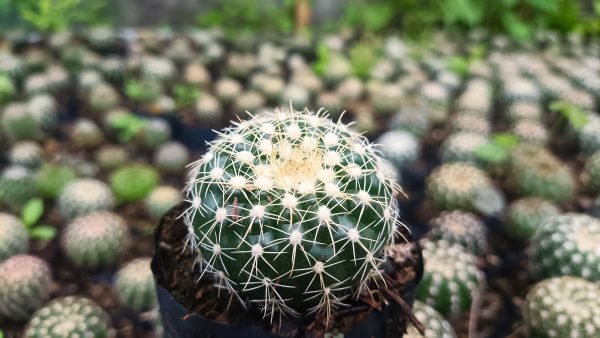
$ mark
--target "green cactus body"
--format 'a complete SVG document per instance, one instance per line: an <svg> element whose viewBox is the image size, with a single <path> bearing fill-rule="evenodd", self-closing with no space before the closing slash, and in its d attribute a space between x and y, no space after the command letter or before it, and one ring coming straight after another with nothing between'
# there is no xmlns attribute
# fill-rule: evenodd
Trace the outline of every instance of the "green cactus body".
<svg viewBox="0 0 600 338"><path fill-rule="evenodd" d="M427 237L434 241L440 240L444 240L451 244L457 244L461 246L468 252L477 256L484 254L488 246L487 235L487 229L481 220L474 214L462 211L457 210L444 212L439 216L431 221L432 228Z"/></svg>
<svg viewBox="0 0 600 338"><path fill-rule="evenodd" d="M8 75L12 80L16 80L20 79L23 75L24 71L24 67L23 63L20 59L13 55L8 53L0 53L0 73Z"/></svg>
<svg viewBox="0 0 600 338"><path fill-rule="evenodd" d="M158 148L154 155L154 162L157 167L164 172L177 174L183 172L190 159L190 154L186 147L182 144L178 142L167 142Z"/></svg>
<svg viewBox="0 0 600 338"><path fill-rule="evenodd" d="M95 159L99 167L105 170L111 170L121 166L125 164L129 158L129 155L126 149L120 146L114 145L106 146L99 149L96 154Z"/></svg>
<svg viewBox="0 0 600 338"><path fill-rule="evenodd" d="M443 162L467 162L471 164L478 165L482 164L476 155L476 150L488 143L488 138L479 134L464 132L460 132L455 134L450 135L443 144L441 148L441 158Z"/></svg>
<svg viewBox="0 0 600 338"><path fill-rule="evenodd" d="M29 113L35 121L40 127L44 132L49 133L53 131L58 121L58 116L56 102L52 96L48 95L36 95L28 100L27 105L27 109Z"/></svg>
<svg viewBox="0 0 600 338"><path fill-rule="evenodd" d="M473 295L478 289L483 278L477 268L475 256L468 253L459 245L453 245L444 240L433 242L426 240L421 242L424 262L424 275L417 289L417 299L434 308L447 318L454 319L464 312L470 309Z"/></svg>
<svg viewBox="0 0 600 338"><path fill-rule="evenodd" d="M51 280L51 271L47 264L42 260L34 256L26 255L15 255L0 263L0 318L9 319L15 321L27 321L33 312L43 305L49 296Z"/></svg>
<svg viewBox="0 0 600 338"><path fill-rule="evenodd" d="M6 106L0 118L0 125L4 134L8 136L8 139L12 141L27 140L32 140L37 139L40 135L40 126L28 112L25 104L19 103L13 103Z"/></svg>
<svg viewBox="0 0 600 338"><path fill-rule="evenodd" d="M13 210L18 211L28 200L34 196L35 192L35 186L32 174L27 168L20 166L9 166L3 170L0 176L0 202L1 202L9 206Z"/></svg>
<svg viewBox="0 0 600 338"><path fill-rule="evenodd" d="M38 194L45 198L53 199L58 197L64 187L76 178L76 173L70 166L55 164L44 164L41 168L35 175L35 181Z"/></svg>
<svg viewBox="0 0 600 338"><path fill-rule="evenodd" d="M365 139L342 124L333 122L317 113L285 113L277 110L273 113L267 112L225 130L212 144L207 154L194 165L185 191L188 207L183 216L189 230L188 245L200 254L203 275L213 276L217 283L246 300L258 305L266 317L278 312L291 313L317 312L329 315L351 295L368 289L371 280L378 279L384 248L393 242L396 229L398 210L394 195L400 188L381 171L383 161Z"/></svg>
<svg viewBox="0 0 600 338"><path fill-rule="evenodd" d="M26 327L24 337L27 338L49 338L82 337L107 338L113 337L114 333L110 326L110 319L107 313L93 301L87 298L71 296L56 299L47 304L36 312Z"/></svg>
<svg viewBox="0 0 600 338"><path fill-rule="evenodd" d="M148 212L153 219L159 219L170 210L174 206L181 202L182 198L181 193L178 189L170 186L158 186L151 192L145 200L145 205Z"/></svg>
<svg viewBox="0 0 600 338"><path fill-rule="evenodd" d="M93 270L114 265L118 259L125 251L129 242L128 230L125 221L119 216L113 213L104 211L100 211L87 214L77 218L68 224L62 237L61 245L64 253L75 266L86 269Z"/></svg>
<svg viewBox="0 0 600 338"><path fill-rule="evenodd" d="M16 87L12 79L8 76L0 72L0 103L6 103L11 101L14 97L17 91Z"/></svg>
<svg viewBox="0 0 600 338"><path fill-rule="evenodd" d="M588 114L587 120L585 125L578 131L578 137L580 146L583 152L590 155L600 150L600 117L593 115Z"/></svg>
<svg viewBox="0 0 600 338"><path fill-rule="evenodd" d="M527 295L523 311L526 326L528 330L528 337L535 338L589 337L596 337L600 336L600 290L600 285L582 279L570 276L559 277L547 279L537 284Z"/></svg>
<svg viewBox="0 0 600 338"><path fill-rule="evenodd" d="M598 151L586 161L585 169L589 177L589 183L592 190L596 192L600 192L600 151Z"/></svg>
<svg viewBox="0 0 600 338"><path fill-rule="evenodd" d="M155 169L150 166L141 163L139 164L130 164L116 170L110 177L110 184L111 188L118 200L126 203L139 201L147 196L159 183L160 178Z"/></svg>
<svg viewBox="0 0 600 338"><path fill-rule="evenodd" d="M419 301L415 301L412 309L415 316L425 327L425 336L421 335L413 325L409 325L407 332L403 337L406 338L457 338L457 336L449 322L438 312L435 309L428 305Z"/></svg>
<svg viewBox="0 0 600 338"><path fill-rule="evenodd" d="M83 148L94 148L100 145L104 140L104 136L102 131L95 122L89 119L85 118L79 118L72 127L71 134L71 139L76 146Z"/></svg>
<svg viewBox="0 0 600 338"><path fill-rule="evenodd" d="M153 309L157 306L157 300L154 277L150 265L152 258L138 258L128 263L117 272L114 289L121 303L122 304L136 311L145 311Z"/></svg>
<svg viewBox="0 0 600 338"><path fill-rule="evenodd" d="M517 200L509 205L506 216L506 231L513 236L525 240L529 240L537 229L547 220L554 218L560 214L559 208L551 202L537 197L528 197Z"/></svg>
<svg viewBox="0 0 600 338"><path fill-rule="evenodd" d="M16 217L7 213L0 213L0 262L12 256L27 253L29 246L29 235L22 222Z"/></svg>
<svg viewBox="0 0 600 338"><path fill-rule="evenodd" d="M416 108L408 107L410 108L403 107L399 113L395 114L390 123L392 129L401 130L405 130L409 132L415 136L415 137L420 138L429 130L430 122L425 111L415 107Z"/></svg>
<svg viewBox="0 0 600 338"><path fill-rule="evenodd" d="M383 133L377 140L376 143L380 145L380 149L386 159L399 168L404 167L414 162L418 157L420 153L420 146L417 139L413 135L406 131L398 130L394 130Z"/></svg>
<svg viewBox="0 0 600 338"><path fill-rule="evenodd" d="M19 141L21 142L15 143L9 152L9 160L13 165L17 165L26 167L30 169L34 169L38 167L42 162L42 150L40 146L36 142L30 141Z"/></svg>
<svg viewBox="0 0 600 338"><path fill-rule="evenodd" d="M94 211L113 210L115 202L113 194L109 187L103 182L93 179L82 178L74 180L64 187L58 198L58 206L59 210L64 217L71 219L81 216Z"/></svg>
<svg viewBox="0 0 600 338"><path fill-rule="evenodd" d="M546 220L533 235L529 248L529 260L531 269L534 275L540 279L554 276L569 275L582 277L595 282L600 281L600 234L600 220L585 214L568 213Z"/></svg>
<svg viewBox="0 0 600 338"><path fill-rule="evenodd" d="M171 138L172 131L170 126L165 120L158 118L152 118L147 120L142 130L142 134L141 145L148 149L155 149L166 142Z"/></svg>
<svg viewBox="0 0 600 338"><path fill-rule="evenodd" d="M89 99L89 103L92 109L101 112L105 112L110 110L118 106L120 99L118 92L110 85L105 83L100 82L92 87L90 90Z"/></svg>

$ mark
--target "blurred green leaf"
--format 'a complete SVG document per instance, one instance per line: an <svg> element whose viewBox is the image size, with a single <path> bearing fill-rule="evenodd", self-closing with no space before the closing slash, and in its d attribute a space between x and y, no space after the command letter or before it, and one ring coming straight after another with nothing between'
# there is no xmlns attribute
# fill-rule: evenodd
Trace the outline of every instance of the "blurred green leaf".
<svg viewBox="0 0 600 338"><path fill-rule="evenodd" d="M514 38L521 41L528 40L531 36L532 28L529 26L516 15L516 13L508 11L502 15L502 20L505 30Z"/></svg>
<svg viewBox="0 0 600 338"><path fill-rule="evenodd" d="M32 226L40 219L43 214L44 210L44 204L42 199L38 198L33 198L28 201L23 208L21 212L21 217L24 224L28 228Z"/></svg>
<svg viewBox="0 0 600 338"><path fill-rule="evenodd" d="M376 47L374 43L368 42L361 42L356 44L351 48L350 53L350 62L353 74L357 76L362 79L366 79L370 76L370 71L377 61Z"/></svg>
<svg viewBox="0 0 600 338"><path fill-rule="evenodd" d="M57 234L57 232L56 228L50 225L41 225L34 227L30 232L30 236L32 239L43 240L51 240L55 238Z"/></svg>
<svg viewBox="0 0 600 338"><path fill-rule="evenodd" d="M177 109L189 108L193 105L200 96L200 90L196 87L192 85L186 84L176 84L173 91L174 95L174 98Z"/></svg>
<svg viewBox="0 0 600 338"><path fill-rule="evenodd" d="M569 123L575 130L579 130L585 126L587 122L588 117L586 112L580 108L568 102L564 101L552 101L549 107L551 111L559 112Z"/></svg>
<svg viewBox="0 0 600 338"><path fill-rule="evenodd" d="M499 164L505 162L509 157L511 149L519 145L519 139L514 135L507 133L499 133L492 136L489 142L475 149L474 155L480 160L486 163Z"/></svg>
<svg viewBox="0 0 600 338"><path fill-rule="evenodd" d="M316 50L316 59L313 64L313 68L314 72L318 75L323 75L326 69L329 64L331 57L331 53L328 47L323 43L319 43Z"/></svg>
<svg viewBox="0 0 600 338"><path fill-rule="evenodd" d="M469 72L470 67L470 63L468 59L462 56L455 56L451 58L450 58L448 62L448 65L449 69L458 75L462 76L466 76Z"/></svg>
<svg viewBox="0 0 600 338"><path fill-rule="evenodd" d="M519 145L519 140L515 135L508 133L498 133L493 135L492 140L493 138L493 143L506 150L509 150Z"/></svg>

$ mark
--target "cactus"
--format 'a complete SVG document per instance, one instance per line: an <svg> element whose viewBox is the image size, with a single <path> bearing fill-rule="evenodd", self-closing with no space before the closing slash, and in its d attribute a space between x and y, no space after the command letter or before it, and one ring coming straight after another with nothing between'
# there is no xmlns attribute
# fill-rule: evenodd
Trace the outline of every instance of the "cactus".
<svg viewBox="0 0 600 338"><path fill-rule="evenodd" d="M225 77L218 80L215 84L215 89L216 95L219 99L219 100L225 104L228 104L234 101L235 98L240 95L242 91L242 87L238 81L234 79Z"/></svg>
<svg viewBox="0 0 600 338"><path fill-rule="evenodd" d="M35 186L31 172L27 168L20 166L10 166L5 168L0 176L0 202L8 206L15 211L18 211L24 203L34 196L35 192Z"/></svg>
<svg viewBox="0 0 600 338"><path fill-rule="evenodd" d="M16 217L7 213L0 213L0 262L12 256L27 253L29 246L29 235L22 222Z"/></svg>
<svg viewBox="0 0 600 338"><path fill-rule="evenodd" d="M44 164L41 168L35 175L35 181L37 193L44 198L53 199L57 198L65 186L75 179L77 175L73 169L70 166L57 164Z"/></svg>
<svg viewBox="0 0 600 338"><path fill-rule="evenodd" d="M265 96L267 102L273 103L277 103L284 89L285 85L284 81L279 76L262 74L259 74L254 76L251 80L251 88L258 91Z"/></svg>
<svg viewBox="0 0 600 338"><path fill-rule="evenodd" d="M203 158L194 164L185 191L188 207L182 216L189 229L188 245L201 255L203 275L212 276L223 287L260 307L264 316L272 316L276 313L318 312L329 316L350 294L368 290L372 279L379 280L379 270L384 248L393 242L397 224L398 209L394 195L401 190L381 169L383 161L364 138L340 123L336 124L318 113L274 111L255 116L251 120L236 123L221 134Z"/></svg>
<svg viewBox="0 0 600 338"><path fill-rule="evenodd" d="M55 99L51 96L46 94L47 95L37 95L29 99L27 103L27 110L31 116L44 132L49 133L53 131L57 124L58 120L58 116L57 107Z"/></svg>
<svg viewBox="0 0 600 338"><path fill-rule="evenodd" d="M0 72L0 103L6 103L11 101L14 97L17 91L16 87L12 79L8 76Z"/></svg>
<svg viewBox="0 0 600 338"><path fill-rule="evenodd" d="M234 109L239 113L246 111L253 112L258 110L265 105L265 98L259 93L255 91L250 90L243 93L237 96L234 101Z"/></svg>
<svg viewBox="0 0 600 338"><path fill-rule="evenodd" d="M108 338L115 336L110 326L110 318L107 313L94 302L87 298L75 296L68 296L53 300L35 313L25 329L24 338L48 338L81 337Z"/></svg>
<svg viewBox="0 0 600 338"><path fill-rule="evenodd" d="M166 142L171 138L172 131L170 125L164 120L160 118L152 118L147 120L142 129L142 134L141 145L148 149L155 149Z"/></svg>
<svg viewBox="0 0 600 338"><path fill-rule="evenodd" d="M317 95L316 102L316 106L324 108L330 115L330 119L335 119L339 118L343 108L343 103L339 96L334 92L322 92Z"/></svg>
<svg viewBox="0 0 600 338"><path fill-rule="evenodd" d="M289 102L293 102L298 105L305 106L310 103L311 95L310 91L305 88L304 87L294 83L289 83L283 90L281 95L280 102L283 105L289 104Z"/></svg>
<svg viewBox="0 0 600 338"><path fill-rule="evenodd" d="M181 202L182 198L180 191L170 186L158 186L146 197L145 201L145 205L146 209L152 218L156 220L160 219L163 215L167 213L170 209L176 205Z"/></svg>
<svg viewBox="0 0 600 338"><path fill-rule="evenodd" d="M126 203L135 202L144 198L158 185L160 177L159 176L155 169L148 165L139 163L140 164L129 164L118 169L112 173L109 179L111 188L118 200Z"/></svg>
<svg viewBox="0 0 600 338"><path fill-rule="evenodd" d="M71 219L81 216L94 211L112 210L114 206L114 196L112 192L106 184L100 181L93 179L84 178L74 180L64 187L58 198L57 202L60 213L66 218Z"/></svg>
<svg viewBox="0 0 600 338"><path fill-rule="evenodd" d="M104 140L104 136L102 130L98 127L96 123L90 119L84 118L78 118L74 123L72 127L70 136L73 143L78 147L87 149L94 148L100 145Z"/></svg>
<svg viewBox="0 0 600 338"><path fill-rule="evenodd" d="M463 132L467 132L473 134L477 134L481 135L486 136L490 133L491 129L491 124L487 118L483 116L469 113L459 113L452 119L451 124L452 130L454 133Z"/></svg>
<svg viewBox="0 0 600 338"><path fill-rule="evenodd" d="M89 103L91 108L96 111L102 112L106 112L118 106L120 99L118 92L110 85L102 82L91 87L89 95Z"/></svg>
<svg viewBox="0 0 600 338"><path fill-rule="evenodd" d="M468 253L460 245L453 245L444 240L433 242L425 239L421 244L423 250L424 268L424 275L417 289L416 299L421 301L432 307L447 318L455 319L470 308L473 297L473 293L477 291L483 279L481 272L476 267L476 257Z"/></svg>
<svg viewBox="0 0 600 338"><path fill-rule="evenodd" d="M18 79L22 77L24 71L24 67L23 63L20 58L8 53L2 52L0 55L0 73L8 75L13 81Z"/></svg>
<svg viewBox="0 0 600 338"><path fill-rule="evenodd" d="M388 84L386 83L381 85L381 87L373 92L370 93L371 102L375 111L379 115L390 115L397 111L402 105L402 101L405 94L402 88L395 84Z"/></svg>
<svg viewBox="0 0 600 338"><path fill-rule="evenodd" d="M101 85L103 82L102 76L97 71L93 70L85 70L77 75L77 83L80 91L85 94L90 93L95 88ZM97 95L101 96L98 93Z"/></svg>
<svg viewBox="0 0 600 338"><path fill-rule="evenodd" d="M479 134L464 132L461 132L450 135L441 147L441 158L442 162L467 162L476 165L482 164L476 155L477 150L488 143L488 138Z"/></svg>
<svg viewBox="0 0 600 338"><path fill-rule="evenodd" d="M510 123L514 123L525 120L530 121L540 121L542 118L542 110L539 105L532 103L524 101L518 101L506 107L505 118Z"/></svg>
<svg viewBox="0 0 600 338"><path fill-rule="evenodd" d="M394 130L383 133L377 140L376 143L380 145L380 149L386 159L399 168L405 167L415 161L418 157L420 153L420 146L417 139L413 135L408 132L400 130Z"/></svg>
<svg viewBox="0 0 600 338"><path fill-rule="evenodd" d="M158 169L168 173L177 174L183 172L190 158L190 153L184 145L178 142L166 142L158 148L154 155L154 163Z"/></svg>
<svg viewBox="0 0 600 338"><path fill-rule="evenodd" d="M529 240L537 229L547 220L554 218L560 214L560 210L552 202L536 197L527 197L515 201L509 205L506 215L506 231L513 236L525 240Z"/></svg>
<svg viewBox="0 0 600 338"><path fill-rule="evenodd" d="M530 120L528 121L521 121L516 123L513 127L513 132L523 144L524 143L539 145L543 145L547 143L549 137L548 132L544 126L539 122Z"/></svg>
<svg viewBox="0 0 600 338"><path fill-rule="evenodd" d="M183 71L183 76L186 83L196 86L201 87L206 87L211 84L211 75L207 68L201 64L197 62L191 62L186 65Z"/></svg>
<svg viewBox="0 0 600 338"><path fill-rule="evenodd" d="M531 196L544 198L559 204L569 201L573 197L576 187L576 182L571 169L548 151L538 146L525 144L514 149L511 156L510 175L517 190L523 196Z"/></svg>
<svg viewBox="0 0 600 338"><path fill-rule="evenodd" d="M51 279L51 271L47 264L42 260L34 256L26 255L15 255L0 263L0 318L9 319L15 321L25 321L49 298Z"/></svg>
<svg viewBox="0 0 600 338"><path fill-rule="evenodd" d="M578 138L580 146L582 150L585 154L591 155L600 150L600 117L596 116L597 115L588 114L586 123L578 132Z"/></svg>
<svg viewBox="0 0 600 338"><path fill-rule="evenodd" d="M5 135L7 135L9 140L13 141L13 142L21 140L36 140L40 135L40 126L28 112L25 104L19 103L13 103L6 106L0 117L0 126Z"/></svg>
<svg viewBox="0 0 600 338"><path fill-rule="evenodd" d="M600 281L600 250L597 249L600 242L600 220L585 214L567 213L554 218L547 219L536 231L533 236L529 248L529 260L531 269L534 275L540 279L557 276L566 275L579 276L596 282Z"/></svg>
<svg viewBox="0 0 600 338"><path fill-rule="evenodd" d="M114 265L120 256L126 251L129 240L128 228L124 220L119 216L111 212L103 211L98 211L81 216L75 219L68 224L65 229L61 241L61 247L66 257L77 267L92 270L103 268Z"/></svg>
<svg viewBox="0 0 600 338"><path fill-rule="evenodd" d="M427 237L434 241L440 240L444 240L450 244L457 244L461 246L468 252L476 256L484 254L488 246L487 235L487 228L477 216L471 213L456 210L454 211L448 211L444 212L439 216L430 222L432 228Z"/></svg>
<svg viewBox="0 0 600 338"><path fill-rule="evenodd" d="M423 336L419 333L413 325L409 325L407 332L403 337L406 338L457 338L457 336L449 322L438 312L433 308L426 304L419 301L415 301L412 309L415 316L425 327L425 335Z"/></svg>
<svg viewBox="0 0 600 338"><path fill-rule="evenodd" d="M111 145L100 148L96 153L95 160L98 165L101 169L107 170L111 170L121 166L125 164L129 158L129 155L126 149L120 146L114 145Z"/></svg>
<svg viewBox="0 0 600 338"><path fill-rule="evenodd" d="M85 37L87 41L94 50L105 52L113 49L117 46L119 39L116 31L111 28L107 27L93 27L86 32Z"/></svg>
<svg viewBox="0 0 600 338"><path fill-rule="evenodd" d="M158 81L169 81L173 79L176 73L176 69L174 63L170 60L166 58L152 56L148 56L143 59L141 66L142 77L149 80Z"/></svg>
<svg viewBox="0 0 600 338"><path fill-rule="evenodd" d="M464 112L468 112L482 116L486 116L491 112L492 100L492 89L489 82L481 79L469 81L464 91L458 99L457 97L456 110Z"/></svg>
<svg viewBox="0 0 600 338"><path fill-rule="evenodd" d="M589 184L592 190L596 192L600 192L600 151L598 151L593 155L587 159L585 166L585 170L589 177Z"/></svg>
<svg viewBox="0 0 600 338"><path fill-rule="evenodd" d="M503 93L505 102L512 103L522 101L539 104L542 96L540 91L534 82L528 79L521 76L514 76L510 75L508 79L506 79Z"/></svg>
<svg viewBox="0 0 600 338"><path fill-rule="evenodd" d="M125 62L122 58L115 56L109 56L111 57L104 58L101 62L99 67L105 79L112 83L118 83L123 80L125 69Z"/></svg>
<svg viewBox="0 0 600 338"><path fill-rule="evenodd" d="M14 144L9 152L9 160L12 165L17 165L26 167L30 169L34 169L38 167L42 162L42 150L40 146L36 142L30 141L21 141Z"/></svg>
<svg viewBox="0 0 600 338"><path fill-rule="evenodd" d="M390 122L392 130L404 130L409 132L415 136L415 137L420 138L428 131L430 126L430 122L427 116L426 112L420 109L411 107L403 107L402 110L393 116Z"/></svg>
<svg viewBox="0 0 600 338"><path fill-rule="evenodd" d="M209 122L220 121L223 114L223 110L221 104L217 98L207 93L205 93L199 98L195 101L194 108L194 113L199 122Z"/></svg>
<svg viewBox="0 0 600 338"><path fill-rule="evenodd" d="M117 272L116 279L114 285L114 290L122 304L136 311L145 311L153 309L157 306L157 300L154 277L150 265L152 258L138 258L128 263Z"/></svg>
<svg viewBox="0 0 600 338"><path fill-rule="evenodd" d="M353 77L345 80L338 85L335 92L342 101L343 102L360 99L363 94L364 89L362 81L357 78ZM296 101L291 100L295 103Z"/></svg>
<svg viewBox="0 0 600 338"><path fill-rule="evenodd" d="M600 316L600 286L596 283L592 283L582 279L570 276L559 277L547 279L534 286L527 295L523 310L529 338L590 337L600 337L600 324L598 320Z"/></svg>
<svg viewBox="0 0 600 338"><path fill-rule="evenodd" d="M69 75L65 69L60 65L50 65L46 70L45 74L49 89L50 92L55 93L66 88L70 84L70 79Z"/></svg>
<svg viewBox="0 0 600 338"><path fill-rule="evenodd" d="M24 91L27 96L30 97L41 94L46 94L50 92L50 85L48 77L42 73L38 73L36 74L30 75L25 79L24 86Z"/></svg>

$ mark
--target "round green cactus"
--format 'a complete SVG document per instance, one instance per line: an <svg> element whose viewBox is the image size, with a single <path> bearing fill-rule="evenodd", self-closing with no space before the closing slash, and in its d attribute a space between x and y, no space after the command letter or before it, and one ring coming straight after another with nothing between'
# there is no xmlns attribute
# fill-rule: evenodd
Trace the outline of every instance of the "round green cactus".
<svg viewBox="0 0 600 338"><path fill-rule="evenodd" d="M9 166L3 170L0 176L0 201L16 211L17 211L31 198L35 195L35 185L32 173L27 168L20 166Z"/></svg>
<svg viewBox="0 0 600 338"><path fill-rule="evenodd" d="M0 103L6 103L12 100L14 97L16 93L17 89L16 89L12 79L8 76L0 72Z"/></svg>
<svg viewBox="0 0 600 338"><path fill-rule="evenodd" d="M142 134L141 145L148 149L155 149L166 142L171 138L172 131L170 126L165 120L158 118L152 118L147 120L142 129Z"/></svg>
<svg viewBox="0 0 600 338"><path fill-rule="evenodd" d="M525 240L529 240L537 229L547 220L554 218L560 214L559 208L551 202L537 197L527 197L515 201L508 206L506 216L506 231L513 236Z"/></svg>
<svg viewBox="0 0 600 338"><path fill-rule="evenodd" d="M22 103L11 103L5 107L3 112L0 117L0 126L5 135L7 135L9 140L13 141L26 140L32 140L37 139L40 135L40 126L28 111L26 105Z"/></svg>
<svg viewBox="0 0 600 338"><path fill-rule="evenodd" d="M114 145L111 145L100 148L96 153L95 158L96 162L100 168L106 170L110 170L115 169L125 164L129 158L129 155L126 149L120 146Z"/></svg>
<svg viewBox="0 0 600 338"><path fill-rule="evenodd" d="M89 95L89 103L91 108L97 111L101 112L105 112L110 110L116 107L120 103L120 98L118 93L111 85L101 82L92 87L91 87Z"/></svg>
<svg viewBox="0 0 600 338"><path fill-rule="evenodd" d="M468 253L460 245L453 245L443 239L435 242L427 240L421 241L424 263L424 275L417 289L417 299L433 307L447 318L456 319L460 314L470 309L473 297L473 293L477 291L483 279L481 272L476 267L476 257Z"/></svg>
<svg viewBox="0 0 600 338"><path fill-rule="evenodd" d="M600 150L600 117L592 114L588 114L586 123L578 132L579 143L581 148L585 154L592 154Z"/></svg>
<svg viewBox="0 0 600 338"><path fill-rule="evenodd" d="M57 202L60 213L66 218L71 219L81 216L94 211L113 210L115 203L115 199L113 194L109 187L104 183L94 179L83 178L74 180L64 187L59 196Z"/></svg>
<svg viewBox="0 0 600 338"><path fill-rule="evenodd" d="M183 172L190 159L190 153L184 145L178 142L167 142L160 146L154 154L154 163L158 169L168 173L177 174Z"/></svg>
<svg viewBox="0 0 600 338"><path fill-rule="evenodd" d="M170 186L158 186L151 192L145 200L145 205L148 212L153 219L159 219L170 210L174 206L181 202L182 198L181 193L178 189Z"/></svg>
<svg viewBox="0 0 600 338"><path fill-rule="evenodd" d="M91 270L108 267L116 263L117 260L125 251L129 242L128 228L124 220L119 216L113 213L105 211L99 211L90 213L75 219L67 225L61 240L61 246L64 253L75 266Z"/></svg>
<svg viewBox="0 0 600 338"><path fill-rule="evenodd" d="M29 99L27 103L27 109L29 113L36 122L44 132L49 133L53 131L58 121L58 116L57 107L55 99L51 96L46 94L47 95L37 95Z"/></svg>
<svg viewBox="0 0 600 338"><path fill-rule="evenodd" d="M45 198L53 199L58 197L64 187L77 177L76 172L69 166L57 164L44 164L41 168L35 175L35 181L38 194Z"/></svg>
<svg viewBox="0 0 600 338"><path fill-rule="evenodd" d="M394 115L391 120L391 128L399 130L405 130L409 132L415 136L415 137L420 138L429 130L430 124L427 114L424 110L416 108L410 108L403 107L401 111Z"/></svg>
<svg viewBox="0 0 600 338"><path fill-rule="evenodd" d="M600 281L600 250L598 244L600 240L600 220L585 214L567 213L554 218L547 219L533 235L529 248L529 261L532 272L539 279L556 276L567 275L578 276L594 281Z"/></svg>
<svg viewBox="0 0 600 338"><path fill-rule="evenodd" d="M110 50L116 47L118 43L119 39L116 31L111 28L107 27L94 27L85 32L85 37L90 46L94 49L98 51L105 51Z"/></svg>
<svg viewBox="0 0 600 338"><path fill-rule="evenodd" d="M113 337L114 333L110 326L110 319L107 313L93 301L87 298L71 296L56 299L47 304L35 313L25 329L24 338L53 338L76 337L83 337L106 338Z"/></svg>
<svg viewBox="0 0 600 338"><path fill-rule="evenodd" d="M13 165L17 165L26 167L30 169L34 169L38 167L42 162L42 150L39 144L35 142L31 141L20 141L13 145L9 152L9 160Z"/></svg>
<svg viewBox="0 0 600 338"><path fill-rule="evenodd" d="M71 140L77 147L89 149L90 148L94 148L100 145L104 140L103 132L96 123L89 119L85 118L78 118L72 127L71 134Z"/></svg>
<svg viewBox="0 0 600 338"><path fill-rule="evenodd" d="M34 256L26 255L15 255L0 263L0 318L9 319L15 321L27 321L33 312L43 305L49 296L51 280L51 271L47 264L42 260Z"/></svg>
<svg viewBox="0 0 600 338"><path fill-rule="evenodd" d="M139 163L140 164L130 164L122 167L113 172L109 178L111 188L118 200L127 203L138 201L146 197L159 183L160 178L155 169L148 165Z"/></svg>
<svg viewBox="0 0 600 338"><path fill-rule="evenodd" d="M482 163L477 157L476 152L477 150L488 143L488 138L479 134L467 132L460 132L451 135L448 137L441 147L440 152L440 156L443 162L466 162L477 165Z"/></svg>
<svg viewBox="0 0 600 338"><path fill-rule="evenodd" d="M182 216L189 229L188 245L200 254L203 275L212 276L216 282L241 298L257 304L266 317L276 312L291 313L323 313L329 316L339 306L343 306L345 297L370 289L372 280L381 278L379 270L385 248L393 242L398 224L398 209L394 195L401 190L381 169L383 161L364 138L341 123L334 123L318 113L302 112L283 112L277 110L252 117L249 121L238 122L220 134L204 157L193 165L192 174L185 190L188 207Z"/></svg>
<svg viewBox="0 0 600 338"><path fill-rule="evenodd" d="M468 252L477 256L484 254L488 246L487 235L487 228L479 218L474 214L458 210L442 212L442 214L430 222L432 228L427 237L434 241L440 240L444 240L451 244L457 244L461 246Z"/></svg>
<svg viewBox="0 0 600 338"><path fill-rule="evenodd" d="M215 84L215 89L216 95L219 99L219 100L225 104L228 104L234 101L235 98L240 95L242 91L242 86L237 80L230 78L225 77L218 80Z"/></svg>
<svg viewBox="0 0 600 338"><path fill-rule="evenodd" d="M402 337L407 338L457 338L457 336L449 322L438 312L430 306L420 301L415 301L412 309L415 316L425 327L425 336L421 335L413 325L409 325L406 334Z"/></svg>
<svg viewBox="0 0 600 338"><path fill-rule="evenodd" d="M409 165L417 159L420 153L420 146L418 140L410 132L399 130L394 130L383 133L375 142L380 145L380 149L386 159L391 163L400 168Z"/></svg>
<svg viewBox="0 0 600 338"><path fill-rule="evenodd" d="M528 330L529 337L536 338L587 337L596 337L600 336L600 290L600 285L578 278L570 276L565 276L547 279L537 284L527 295L523 310L526 326Z"/></svg>
<svg viewBox="0 0 600 338"><path fill-rule="evenodd" d="M16 217L7 213L0 213L0 262L12 256L25 253L28 251L29 245L29 235L22 222Z"/></svg>
<svg viewBox="0 0 600 338"><path fill-rule="evenodd" d="M538 146L524 144L513 150L511 158L510 172L510 176L519 193L524 196L533 196L547 199L557 203L563 203L568 201L573 197L576 187L576 182L570 167L563 163L556 157L546 150Z"/></svg>
<svg viewBox="0 0 600 338"><path fill-rule="evenodd" d="M157 300L154 277L150 265L152 258L138 258L128 263L117 272L114 289L121 303L122 304L136 311L145 311L153 309L157 306Z"/></svg>
<svg viewBox="0 0 600 338"><path fill-rule="evenodd" d="M596 192L600 192L600 150L593 155L586 161L585 169L589 177L589 183L591 188Z"/></svg>

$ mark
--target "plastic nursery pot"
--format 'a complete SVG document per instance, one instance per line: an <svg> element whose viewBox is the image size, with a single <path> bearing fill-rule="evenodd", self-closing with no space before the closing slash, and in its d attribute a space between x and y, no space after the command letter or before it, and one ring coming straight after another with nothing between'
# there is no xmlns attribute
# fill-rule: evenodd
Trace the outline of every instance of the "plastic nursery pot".
<svg viewBox="0 0 600 338"><path fill-rule="evenodd" d="M279 336L271 332L264 323L243 321L238 323L235 318L244 316L232 315L227 324L205 317L187 309L173 294L177 291L172 288L186 278L195 281L197 277L177 275L178 271L183 271L175 266L182 260L180 255L187 230L179 216L186 207L186 202L182 202L165 215L155 230L155 253L151 266L155 279L160 313L164 329L164 336L168 338L240 338L275 338L279 337L310 338L323 337L322 333L310 332L304 328L311 322L305 318L287 319L279 322ZM420 248L409 233L403 233L405 237L410 239L410 243L398 246L397 255L387 258L384 269L387 275L404 281L400 294L402 302L388 302L379 310L361 304L342 311L345 316L352 316L361 311L362 316L356 318L351 327L341 334L333 334L329 337L360 338L396 338L401 337L406 328L414 299L418 282L422 278L423 264ZM197 297L202 292L191 291L191 297ZM347 317L335 318L336 322L347 320ZM244 310L240 307L240 312L257 310ZM203 303L196 308L205 307ZM386 294L387 290L378 290Z"/></svg>

